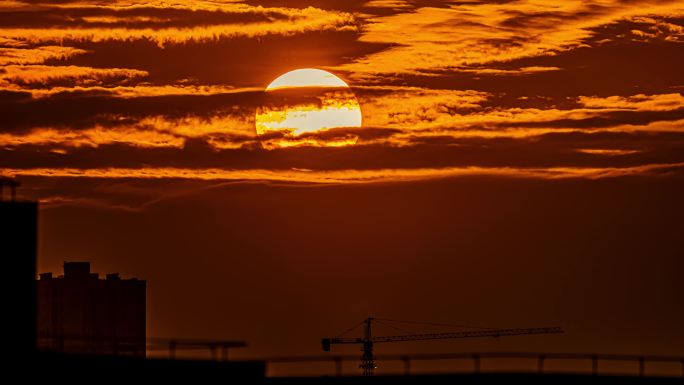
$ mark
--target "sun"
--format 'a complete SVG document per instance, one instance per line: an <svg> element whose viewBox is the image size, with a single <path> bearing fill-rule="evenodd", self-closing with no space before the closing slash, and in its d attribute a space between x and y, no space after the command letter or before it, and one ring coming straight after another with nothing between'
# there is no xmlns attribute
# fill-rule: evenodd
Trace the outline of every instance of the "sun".
<svg viewBox="0 0 684 385"><path fill-rule="evenodd" d="M266 88L267 91L283 88L294 87L338 87L349 88L348 84L335 75L327 71L313 68L306 68L293 70L280 76L270 83Z"/></svg>
<svg viewBox="0 0 684 385"><path fill-rule="evenodd" d="M355 144L358 139L358 128L362 127L362 115L359 102L347 83L332 73L319 69L305 68L291 71L279 76L266 87L264 102L257 110L255 120L256 132L263 147L269 149L296 146L342 146Z"/></svg>

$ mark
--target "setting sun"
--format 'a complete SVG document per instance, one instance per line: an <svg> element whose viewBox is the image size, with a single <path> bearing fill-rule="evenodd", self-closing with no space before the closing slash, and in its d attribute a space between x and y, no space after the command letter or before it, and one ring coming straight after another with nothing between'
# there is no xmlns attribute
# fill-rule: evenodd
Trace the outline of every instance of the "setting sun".
<svg viewBox="0 0 684 385"><path fill-rule="evenodd" d="M267 91L282 88L305 87L340 87L349 88L348 84L338 77L331 73L323 70L310 68L303 69L299 69L288 72L280 76L270 83L266 88Z"/></svg>
<svg viewBox="0 0 684 385"><path fill-rule="evenodd" d="M342 146L356 143L358 137L352 130L362 126L362 116L360 106L356 97L343 80L331 73L323 70L306 68L294 70L284 74L277 78L266 87L265 103L258 109L255 120L256 130L263 147L269 149L301 145L322 146ZM336 131L330 129L341 129Z"/></svg>

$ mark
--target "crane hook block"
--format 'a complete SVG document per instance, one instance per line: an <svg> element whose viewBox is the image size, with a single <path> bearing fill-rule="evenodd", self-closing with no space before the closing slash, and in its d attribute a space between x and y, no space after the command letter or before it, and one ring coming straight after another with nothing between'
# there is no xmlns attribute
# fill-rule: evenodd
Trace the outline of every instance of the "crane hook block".
<svg viewBox="0 0 684 385"><path fill-rule="evenodd" d="M321 340L322 344L322 349L327 352L331 350L331 339L327 338L325 338Z"/></svg>

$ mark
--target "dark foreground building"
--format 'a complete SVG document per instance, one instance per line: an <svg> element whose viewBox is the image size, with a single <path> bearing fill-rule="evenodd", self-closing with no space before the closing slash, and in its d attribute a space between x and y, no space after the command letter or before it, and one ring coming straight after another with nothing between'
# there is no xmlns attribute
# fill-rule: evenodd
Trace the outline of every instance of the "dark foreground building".
<svg viewBox="0 0 684 385"><path fill-rule="evenodd" d="M36 270L38 203L30 201L21 201L16 199L16 188L19 184L14 180L0 177L0 255L5 273L2 279L3 303L2 310L5 329L3 340L6 351L21 355L30 354L34 352L36 344L36 308L35 303L36 285L35 278Z"/></svg>
<svg viewBox="0 0 684 385"><path fill-rule="evenodd" d="M52 273L42 273L38 282L38 350L71 353L144 356L146 351L146 281L135 279L121 279L118 274L107 274L105 279L100 279L98 273L90 273L90 262L64 262L64 276L53 277Z"/></svg>

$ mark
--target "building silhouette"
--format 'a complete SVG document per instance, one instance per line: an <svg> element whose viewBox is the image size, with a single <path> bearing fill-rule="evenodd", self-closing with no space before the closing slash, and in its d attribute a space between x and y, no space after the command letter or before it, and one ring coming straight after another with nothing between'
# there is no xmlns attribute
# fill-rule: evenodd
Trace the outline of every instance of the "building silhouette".
<svg viewBox="0 0 684 385"><path fill-rule="evenodd" d="M64 262L64 275L55 277L50 273L41 273L38 282L38 350L83 354L123 355L144 356L146 352L146 281L135 279L121 279L118 273L108 274L102 280L97 273L90 272L90 262Z"/></svg>
<svg viewBox="0 0 684 385"><path fill-rule="evenodd" d="M20 184L12 179L0 177L0 252L6 273L1 280L3 287L4 299L3 310L6 332L3 338L5 348L9 351L22 356L34 352L36 345L36 308L35 304L36 288L35 276L36 272L38 208L38 202L16 199L16 189Z"/></svg>

